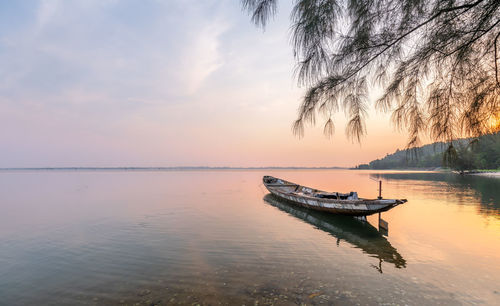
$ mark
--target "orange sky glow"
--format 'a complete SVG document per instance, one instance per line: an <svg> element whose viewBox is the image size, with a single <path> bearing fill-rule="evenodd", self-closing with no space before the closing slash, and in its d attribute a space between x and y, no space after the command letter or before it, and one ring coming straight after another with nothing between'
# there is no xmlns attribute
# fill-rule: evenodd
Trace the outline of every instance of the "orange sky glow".
<svg viewBox="0 0 500 306"><path fill-rule="evenodd" d="M253 25L237 1L186 1L151 2L136 8L131 4L95 1L74 2L52 1L33 6L14 5L1 16L7 26L0 29L0 67L0 117L3 127L0 133L1 167L136 166L352 166L385 156L406 145L406 136L394 130L387 115L370 110L367 125L368 134L359 145L345 137L345 117L342 112L335 116L336 131L331 140L322 135L322 119L318 119L318 125L307 129L303 140L292 136L291 126L305 88L299 88L293 76L294 61L289 40L288 3L283 3L276 19L264 32Z"/></svg>

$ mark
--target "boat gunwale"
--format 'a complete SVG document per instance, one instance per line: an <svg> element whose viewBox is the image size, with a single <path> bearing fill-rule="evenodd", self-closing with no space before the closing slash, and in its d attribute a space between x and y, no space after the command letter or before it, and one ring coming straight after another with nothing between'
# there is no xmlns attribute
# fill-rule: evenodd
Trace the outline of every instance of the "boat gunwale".
<svg viewBox="0 0 500 306"><path fill-rule="evenodd" d="M396 206L405 202L403 200L395 199L373 199L359 198L356 200L339 199L321 198L306 194L298 194L295 192L286 192L279 190L281 186L284 187L297 186L300 188L307 188L312 190L316 193L321 192L328 193L332 193L326 191L320 190L280 179L285 184L275 184L275 186L268 186L271 185L265 182L263 184L269 189L270 187L274 191L283 195L292 196L302 198L306 198L312 200L318 201L322 203L337 204L367 205L379 205ZM268 177L271 178L278 179L278 178L270 176L265 176L264 178ZM395 201L391 203L383 202L383 201Z"/></svg>

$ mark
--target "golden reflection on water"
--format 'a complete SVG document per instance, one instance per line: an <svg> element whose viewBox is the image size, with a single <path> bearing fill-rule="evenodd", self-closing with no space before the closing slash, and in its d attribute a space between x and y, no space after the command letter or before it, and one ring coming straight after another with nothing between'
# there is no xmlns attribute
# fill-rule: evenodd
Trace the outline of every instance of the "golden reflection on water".
<svg viewBox="0 0 500 306"><path fill-rule="evenodd" d="M388 198L407 198L409 202L382 214L384 219L389 222L389 241L403 258L408 259L407 270L418 279L426 279L446 290L453 291L458 289L475 292L478 299L485 298L491 301L498 301L500 266L500 178L464 177L436 173L386 172L360 171L316 172L312 171L305 173L299 172L274 175L287 180L324 190L345 192L357 190L360 197L377 197L377 184L369 178L379 179L383 181L383 197ZM378 215L367 217L370 223L377 227Z"/></svg>

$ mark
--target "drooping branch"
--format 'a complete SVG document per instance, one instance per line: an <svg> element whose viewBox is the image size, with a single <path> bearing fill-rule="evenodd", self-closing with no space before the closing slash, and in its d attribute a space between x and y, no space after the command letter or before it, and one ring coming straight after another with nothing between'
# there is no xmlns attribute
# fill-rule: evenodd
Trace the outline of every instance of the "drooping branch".
<svg viewBox="0 0 500 306"><path fill-rule="evenodd" d="M348 75L345 79L346 80L350 79L357 74L366 67L388 50L393 47L397 44L416 31L423 27L437 18L444 13L451 12L456 10L469 9L475 6L484 1L485 0L479 0L472 4L468 5L463 5L455 7L443 9L427 20L421 23L405 33L398 37L393 41L385 44L381 44L381 46L385 46L383 49L370 58L363 64Z"/></svg>
<svg viewBox="0 0 500 306"><path fill-rule="evenodd" d="M251 18L254 23L258 26L265 27L269 18L275 14L277 10L277 0L242 0L243 6L244 8L252 13L252 17Z"/></svg>
<svg viewBox="0 0 500 306"><path fill-rule="evenodd" d="M497 44L499 36L500 38L500 33L499 31L495 37L494 44L494 55L495 73L495 77L497 86L500 87L499 75L498 66L498 49Z"/></svg>
<svg viewBox="0 0 500 306"><path fill-rule="evenodd" d="M303 136L304 124L314 124L316 114L325 114L327 119L324 130L329 136L333 132L331 114L341 108L349 119L346 128L346 133L358 141L365 132L364 120L368 103L367 84L369 79L376 81L384 87L384 95L375 103L385 110L393 112L392 120L398 127L408 129L410 147L419 141L419 135L427 130L426 126L430 124L428 131L433 138L450 140L462 134L479 135L487 130L484 121L491 121L500 109L500 82L498 40L500 36L500 0L383 0L379 1L357 0L296 0L292 12L292 44L298 65L297 79L308 88L299 109L299 117L294 124L294 131ZM277 0L243 0L248 10L260 18L270 18L270 9L264 9L272 3L276 6ZM492 67L490 58L495 61Z"/></svg>

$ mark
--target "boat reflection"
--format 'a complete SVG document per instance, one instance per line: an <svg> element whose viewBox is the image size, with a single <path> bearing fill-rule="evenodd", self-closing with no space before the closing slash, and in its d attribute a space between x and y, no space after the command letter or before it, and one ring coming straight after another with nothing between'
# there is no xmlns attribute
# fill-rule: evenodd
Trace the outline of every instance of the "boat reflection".
<svg viewBox="0 0 500 306"><path fill-rule="evenodd" d="M360 221L350 216L334 215L307 209L289 204L270 194L264 196L263 200L271 205L328 233L337 239L337 246L343 240L357 248L361 249L365 253L380 260L378 266L371 265L382 274L382 262L392 263L397 268L406 268L406 261L381 233L379 233L377 229L367 222Z"/></svg>

